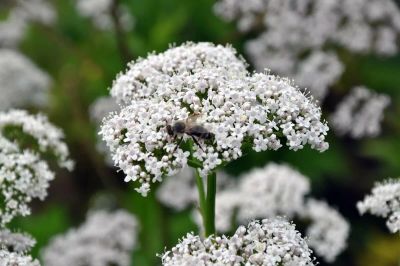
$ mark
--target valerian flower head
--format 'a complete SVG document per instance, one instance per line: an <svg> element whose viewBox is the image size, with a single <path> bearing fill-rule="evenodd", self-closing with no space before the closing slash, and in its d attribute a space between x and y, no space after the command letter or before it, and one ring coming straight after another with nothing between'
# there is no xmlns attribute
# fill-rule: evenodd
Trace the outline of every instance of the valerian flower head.
<svg viewBox="0 0 400 266"><path fill-rule="evenodd" d="M89 213L86 222L80 227L76 229L72 229L64 235L55 237L43 251L43 260L45 265L70 266L70 265L81 266L106 266L110 265L123 266L132 265L130 260L132 250L137 244L138 224L136 218L125 211L120 210L113 212L98 211Z"/></svg>
<svg viewBox="0 0 400 266"><path fill-rule="evenodd" d="M2 229L1 231L0 229L0 247L1 249L5 249L11 252L21 253L25 253L29 252L36 243L36 240L34 239L29 235L24 233L12 232L10 230L6 229Z"/></svg>
<svg viewBox="0 0 400 266"><path fill-rule="evenodd" d="M66 145L63 140L63 134L61 130L50 124L46 117L39 115L33 116L22 110L10 110L12 111L0 113L0 190L2 199L3 199L0 210L0 224L4 225L17 215L27 215L31 212L28 204L32 199L37 198L43 200L47 195L47 191L50 181L54 178L54 174L50 169L47 163L43 158L44 155L51 155L55 157L59 166L72 171L73 163L69 158L69 153Z"/></svg>
<svg viewBox="0 0 400 266"><path fill-rule="evenodd" d="M96 125L99 129L101 122L113 112L119 111L120 109L119 105L116 102L114 98L110 97L99 97L95 102L91 104L89 111L90 118ZM96 146L97 150L105 156L105 160L108 165L112 166L113 164L109 149L107 148L106 143L99 138Z"/></svg>
<svg viewBox="0 0 400 266"><path fill-rule="evenodd" d="M276 219L267 219L260 221L251 222L247 227L241 225L232 237L228 237L224 236L220 237L211 236L203 240L198 236L189 234L184 238L173 248L162 255L162 264L165 266L190 265L228 265L232 266L239 265L256 265L291 266L295 265L302 266L314 265L314 261L312 257L312 252L309 248L306 241L302 238L300 233L295 229L295 225L280 218Z"/></svg>
<svg viewBox="0 0 400 266"><path fill-rule="evenodd" d="M31 256L18 253L12 252L6 250L0 249L0 265L9 266L15 266L13 265L22 266L40 266L40 264L38 260L32 258Z"/></svg>
<svg viewBox="0 0 400 266"><path fill-rule="evenodd" d="M307 199L307 195L310 191L310 184L309 179L288 165L282 165L271 163L262 168L256 169L242 175L237 183L219 191L216 196L215 219L216 231L225 233L230 231L238 224L245 224L255 219L263 218L271 218L280 215L293 219L299 219L307 224L305 234L309 239L309 245L314 249L316 254L328 262L333 262L346 246L349 233L349 224L341 214L324 202L315 200L311 198ZM194 212L194 220L199 226L201 231L203 229L201 224L199 212Z"/></svg>
<svg viewBox="0 0 400 266"><path fill-rule="evenodd" d="M38 68L27 58L23 55L15 51L7 49L0 49L0 92L2 96L0 99L0 110L5 110L11 108L15 108L27 106L43 106L47 104L47 96L50 85L50 79L48 75Z"/></svg>
<svg viewBox="0 0 400 266"><path fill-rule="evenodd" d="M186 167L176 175L168 178L164 181L160 187L157 192L157 199L162 203L167 206L179 211L183 210L194 203L197 199L197 193L194 176L194 172L190 167Z"/></svg>
<svg viewBox="0 0 400 266"><path fill-rule="evenodd" d="M305 59L300 63L299 62L298 71L293 75L294 80L303 86L309 88L313 96L319 99L323 99L328 93L328 88L337 81L344 71L344 67L337 56L331 52L325 52L317 50L312 53Z"/></svg>
<svg viewBox="0 0 400 266"><path fill-rule="evenodd" d="M30 1L22 0L17 0L16 3L15 12L23 19L28 22L35 22L47 25L52 25L56 21L57 15L56 11L49 1L45 0L28 0Z"/></svg>
<svg viewBox="0 0 400 266"><path fill-rule="evenodd" d="M90 119L99 124L101 123L103 119L107 117L110 113L118 111L120 108L118 104L116 102L114 98L106 96L96 99L91 105L89 111Z"/></svg>
<svg viewBox="0 0 400 266"><path fill-rule="evenodd" d="M372 191L371 195L366 196L364 200L357 203L357 207L361 215L362 214L369 213L376 216L387 218L387 225L389 229L392 233L400 232L400 180L389 180L384 182L376 184Z"/></svg>
<svg viewBox="0 0 400 266"><path fill-rule="evenodd" d="M15 143L21 143L19 139L12 139L14 135L8 136L7 131L17 134L18 131L31 137L36 141L37 147L40 153L52 152L56 158L59 166L71 170L73 169L73 162L69 158L69 153L68 148L64 141L64 134L61 129L58 128L51 124L46 116L40 114L32 115L23 110L12 110L0 113L0 133L6 138ZM23 145L20 145L20 148L24 149Z"/></svg>
<svg viewBox="0 0 400 266"><path fill-rule="evenodd" d="M400 30L400 12L394 0L362 0L356 1L350 0L328 1L306 0L297 0L294 4L294 0L254 0L243 3L239 0L219 0L215 7L216 14L229 21L237 20L239 29L246 31L256 27L264 26L266 32L272 37L266 44L279 49L279 45L295 48L295 44L299 44L301 49L306 48L321 48L329 42L335 42L352 51L361 52L373 51L393 54L396 50L392 50L393 45L395 48L396 36ZM388 35L384 40L391 44L382 45L377 36ZM389 30L394 38L389 37L389 33L382 33ZM285 31L290 34L279 35ZM383 50L382 46L389 47Z"/></svg>
<svg viewBox="0 0 400 266"><path fill-rule="evenodd" d="M4 20L0 20L0 47L2 48L6 47L13 48L17 46L23 38L27 26L24 20L20 18L18 14L14 11L10 11L8 17Z"/></svg>
<svg viewBox="0 0 400 266"><path fill-rule="evenodd" d="M242 197L240 197L238 216L239 221L244 222L257 218L266 217L273 217L277 215L284 215L288 217L292 217L303 208L305 195L310 192L310 182L306 177L297 171L286 165L279 165L271 163L262 168L253 170L243 175L240 179L239 187Z"/></svg>
<svg viewBox="0 0 400 266"><path fill-rule="evenodd" d="M331 123L338 134L343 135L347 134L354 138L371 137L377 136L381 131L381 123L384 117L384 110L390 105L390 97L386 95L376 93L364 87L354 87L350 93L339 105L331 118Z"/></svg>
<svg viewBox="0 0 400 266"><path fill-rule="evenodd" d="M300 173L289 166L271 163L262 168L254 169L240 176L238 180L237 184L232 184L226 188L218 192L216 196L216 229L220 232L229 232L232 228L232 221L237 220L239 224L244 224L256 219L274 217L280 215L291 218L304 209L304 200L306 196L310 191L310 183L308 179Z"/></svg>
<svg viewBox="0 0 400 266"><path fill-rule="evenodd" d="M243 156L244 148L248 147L256 151L277 150L285 144L292 150L299 150L308 144L316 150L323 151L329 147L325 139L328 129L326 122L321 120L321 110L312 101L287 80L265 73L256 73L252 75L248 73L242 60L238 58L232 48L203 43L197 44L189 43L180 47L172 48L161 55L150 55L149 58L129 65L129 69L125 74L119 75L110 92L120 102L126 105L119 113L109 117L104 123L100 132L111 151L115 164L127 174L126 181L137 180L142 184L138 191L145 196L150 188L150 183L162 180L163 176L177 174L187 163L189 156L193 156L192 160L196 160L202 177L220 166ZM190 128L192 124L200 125L202 130L208 132L211 138L204 138L184 133L171 135L167 128L179 121L186 123L185 127ZM182 141L187 144L193 139L199 144L193 146L193 153L178 144Z"/></svg>
<svg viewBox="0 0 400 266"><path fill-rule="evenodd" d="M114 0L76 0L76 5L77 9L81 16L86 17L91 19L96 27L101 30L108 30L113 29L113 20L111 16ZM124 30L128 31L132 29L134 25L134 19L125 5L118 4L117 8L117 12L120 18L121 25Z"/></svg>
<svg viewBox="0 0 400 266"><path fill-rule="evenodd" d="M337 52L337 47L343 48L354 53L372 53L387 56L397 54L400 29L400 11L394 0L339 0L335 1L329 0L322 1L316 0L220 0L216 3L215 10L218 15L229 21L237 21L239 31L248 31L261 32L256 38L247 42L245 48L252 62L258 70L262 70L267 67L277 74L294 78L298 84L310 90L314 96L321 100L326 96L329 87L339 80L344 69Z"/></svg>
<svg viewBox="0 0 400 266"><path fill-rule="evenodd" d="M177 47L172 47L163 53L157 54L149 54L147 58L132 62L128 64L128 68L125 73L120 73L115 80L111 89L111 94L119 103L130 104L134 100L152 97L169 99L178 97L183 98L189 104L201 104L201 97L195 93L208 93L209 89L218 89L219 83L231 78L242 78L247 75L246 64L243 59L238 57L235 50L230 47L225 47L220 45L216 46L210 43L187 43Z"/></svg>
<svg viewBox="0 0 400 266"><path fill-rule="evenodd" d="M11 9L8 13L8 15L5 20L0 20L0 47L9 47L13 48L17 46L23 38L29 23L34 22L48 25L53 24L57 16L57 15L52 5L48 2L44 0L16 0L11 2Z"/></svg>
<svg viewBox="0 0 400 266"><path fill-rule="evenodd" d="M311 220L311 223L308 227L305 235L307 236L309 245L314 250L316 254L324 258L326 262L332 263L336 258L347 246L347 239L349 235L350 228L349 224L338 211L329 206L326 202L309 199L306 204L304 210L300 215L305 218Z"/></svg>

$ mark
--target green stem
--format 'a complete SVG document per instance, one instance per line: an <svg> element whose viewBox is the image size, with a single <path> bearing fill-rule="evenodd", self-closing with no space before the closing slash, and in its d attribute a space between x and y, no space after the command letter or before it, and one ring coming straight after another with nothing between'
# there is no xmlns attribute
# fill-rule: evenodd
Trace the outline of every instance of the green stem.
<svg viewBox="0 0 400 266"><path fill-rule="evenodd" d="M216 172L212 172L208 175L207 180L207 195L205 208L206 209L202 211L205 213L205 223L204 221L205 233L206 237L215 234L215 209L216 187Z"/></svg>
<svg viewBox="0 0 400 266"><path fill-rule="evenodd" d="M116 36L117 43L119 52L120 52L121 59L126 63L132 60L133 59L133 55L130 50L129 46L127 42L126 37L118 10L120 2L119 0L114 0L113 2L112 0L111 13L111 17L114 25Z"/></svg>
<svg viewBox="0 0 400 266"><path fill-rule="evenodd" d="M199 197L199 207L202 218L204 228L206 237L215 234L215 208L216 186L216 173L214 172L210 173L207 178L207 193L205 192L203 178L199 175L199 170L202 166L201 162L193 158L193 145L192 141L188 141L188 146L190 153L188 160L188 165L195 169L195 173L196 181Z"/></svg>
<svg viewBox="0 0 400 266"><path fill-rule="evenodd" d="M201 177L199 173L198 168L195 168L195 173L196 181L199 197L199 207L201 215L203 220L203 224L205 224L205 217L204 210L206 202L206 194L204 188L203 178Z"/></svg>

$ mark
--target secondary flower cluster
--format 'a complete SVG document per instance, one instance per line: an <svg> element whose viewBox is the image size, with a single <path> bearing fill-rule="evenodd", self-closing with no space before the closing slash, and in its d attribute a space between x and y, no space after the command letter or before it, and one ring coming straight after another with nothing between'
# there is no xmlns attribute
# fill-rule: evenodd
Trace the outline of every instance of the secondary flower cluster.
<svg viewBox="0 0 400 266"><path fill-rule="evenodd" d="M273 217L277 215L283 215L288 217L292 217L303 208L305 195L310 192L310 187L309 180L300 173L285 165L279 165L271 163L267 165L263 168L255 169L245 174L239 178L239 183L237 189L239 197L236 203L238 210L237 217L241 224L248 222L250 220L257 218ZM233 210L231 216L233 215ZM218 194L217 199L218 202Z"/></svg>
<svg viewBox="0 0 400 266"><path fill-rule="evenodd" d="M119 106L116 102L114 98L110 97L100 97L90 106L89 113L91 119L97 127L100 127L102 121L107 117L113 112L120 110ZM113 163L109 150L106 145L105 142L101 140L98 140L96 148L100 153L104 154L107 165L113 165Z"/></svg>
<svg viewBox="0 0 400 266"><path fill-rule="evenodd" d="M300 233L295 229L295 225L282 219L265 220L252 222L246 227L241 225L232 237L217 237L211 236L203 240L198 236L189 234L178 244L173 248L162 255L162 264L165 266L188 265L261 265L265 266L272 265L278 265L287 266L291 265L304 266L308 266L315 265L312 256L312 252L308 247L307 242L302 238Z"/></svg>
<svg viewBox="0 0 400 266"><path fill-rule="evenodd" d="M229 232L232 228L232 221L237 220L239 224L245 224L254 219L260 218L273 217L280 215L291 218L297 213L303 210L305 196L310 192L310 185L308 179L296 171L287 166L271 163L263 168L255 169L240 176L236 184L231 182L225 189L220 189L216 196L216 229L220 232Z"/></svg>
<svg viewBox="0 0 400 266"><path fill-rule="evenodd" d="M306 202L304 211L299 215L307 219L311 221L311 222L306 231L306 235L308 239L310 247L312 247L315 253L323 257L328 262L333 262L340 253L346 249L347 241L349 235L350 225L338 211L329 206L326 202L310 199Z"/></svg>
<svg viewBox="0 0 400 266"><path fill-rule="evenodd" d="M306 196L310 191L309 179L287 165L280 165L271 163L263 168L253 170L240 176L237 180L222 173L218 173L216 203L216 228L218 232L228 233L238 224L246 224L254 219L275 217L281 215L291 219L295 218L307 223L305 234L309 240L309 245L315 250L316 254L322 257L328 262L333 262L340 253L345 249L350 227L348 223L340 213L326 203ZM189 168L185 168L180 174L170 177L162 184L157 192L157 198L161 203L178 211L198 205L197 193L194 174ZM202 231L200 212L194 209L192 217Z"/></svg>
<svg viewBox="0 0 400 266"><path fill-rule="evenodd" d="M26 23L21 19L20 18L16 12L11 12L6 20L0 20L0 47L13 47L17 46L23 38L24 35L26 30Z"/></svg>
<svg viewBox="0 0 400 266"><path fill-rule="evenodd" d="M24 233L14 233L7 229L2 229L0 232L0 246L2 249L6 249L9 251L19 253L25 253L29 252L36 243L36 242L31 236Z"/></svg>
<svg viewBox="0 0 400 266"><path fill-rule="evenodd" d="M98 124L100 124L104 118L105 118L110 115L110 113L118 111L120 108L116 102L112 97L100 97L90 106L89 113L91 120L92 120Z"/></svg>
<svg viewBox="0 0 400 266"><path fill-rule="evenodd" d="M193 205L194 202L197 202L198 196L195 181L194 172L190 167L186 167L176 175L170 177L165 180L157 191L157 199L165 205L178 211L181 211L188 207ZM218 180L220 179L218 175Z"/></svg>
<svg viewBox="0 0 400 266"><path fill-rule="evenodd" d="M11 266L11 265L26 266L40 266L40 264L38 260L32 258L31 256L13 252L10 252L6 250L0 250L0 265Z"/></svg>
<svg viewBox="0 0 400 266"><path fill-rule="evenodd" d="M400 180L389 180L382 183L376 184L372 191L372 194L365 197L363 201L357 203L357 208L361 214L367 213L367 212L377 216L387 218L387 226L392 233L400 232Z"/></svg>
<svg viewBox="0 0 400 266"><path fill-rule="evenodd" d="M0 49L0 93L2 96L0 99L0 110L5 110L11 108L19 108L25 106L44 106L47 102L47 96L50 85L50 79L48 75L38 68L27 58L23 55L15 51L7 49Z"/></svg>
<svg viewBox="0 0 400 266"><path fill-rule="evenodd" d="M111 212L99 211L90 213L85 223L79 228L70 230L64 235L55 237L43 251L43 259L44 265L51 266L89 265L104 266L110 265L121 266L126 266L131 265L131 252L136 245L136 237L138 233L138 226L136 218L123 210Z"/></svg>
<svg viewBox="0 0 400 266"><path fill-rule="evenodd" d="M13 8L9 12L8 16L5 21L0 21L0 47L16 47L20 42L24 36L27 28L30 22L36 22L48 25L53 24L57 16L57 15L53 7L50 3L45 0L17 0L13 2Z"/></svg>
<svg viewBox="0 0 400 266"><path fill-rule="evenodd" d="M46 0L32 0L28 1L22 0L17 0L15 10L25 21L35 21L46 25L50 25L54 23L56 19L57 15L55 10L53 6Z"/></svg>
<svg viewBox="0 0 400 266"><path fill-rule="evenodd" d="M246 45L246 50L255 66L259 69L269 68L276 73L294 78L300 85L309 88L314 95L320 99L324 98L329 87L341 77L344 67L336 54L337 47L341 47L356 53L375 53L381 55L394 55L398 49L397 42L400 29L400 12L394 0L345 0L331 1L309 0L252 0L248 1L234 0L219 0L215 7L216 13L229 21L237 20L240 31L259 30L263 31L257 38L249 41Z"/></svg>
<svg viewBox="0 0 400 266"><path fill-rule="evenodd" d="M30 236L26 234L22 233L14 233L5 228L0 231L0 265L9 266L13 265L24 266L38 266L40 265L38 260L34 260L30 255L26 255L31 249L35 245L36 241Z"/></svg>
<svg viewBox="0 0 400 266"><path fill-rule="evenodd" d="M113 20L111 16L112 9L114 4L116 4L117 0L76 0L76 6L78 11L82 16L90 18L95 26L99 29L104 30L111 30L114 26ZM120 19L122 28L127 31L131 30L134 24L134 20L130 13L128 9L125 5L118 4L117 8L117 12Z"/></svg>
<svg viewBox="0 0 400 266"><path fill-rule="evenodd" d="M381 131L381 127L380 125L384 117L383 113L390 103L390 98L386 95L373 92L364 87L355 87L350 93L339 105L331 118L331 123L336 131L341 135L347 134L354 138L371 137L377 136Z"/></svg>
<svg viewBox="0 0 400 266"><path fill-rule="evenodd" d="M188 43L157 55L152 55L135 63L130 63L127 71L119 75L113 85L111 92L118 102L126 105L121 111L105 121L100 132L111 151L115 164L125 172L127 181L138 181L142 184L138 191L145 196L150 189L150 183L162 180L163 176L171 176L179 172L186 165L189 155L200 164L200 173L203 177L218 167L243 155L243 147L247 145L256 151L277 150L285 144L292 150L302 149L307 143L316 150L323 151L329 147L324 138L328 130L327 123L321 120L321 110L296 87L287 80L265 73L248 74L242 59L238 58L233 48L207 43ZM196 138L200 145L193 145L193 153L177 145L181 138L187 145L192 136L185 134L170 135L167 129L168 125L172 126L178 121L185 122L188 129L193 121L212 134L213 139Z"/></svg>
<svg viewBox="0 0 400 266"><path fill-rule="evenodd" d="M288 166L271 163L263 168L253 170L248 173L242 175L239 179L238 184L229 186L218 193L216 197L216 229L220 232L229 232L232 228L232 222L237 221L238 224L245 224L254 219L265 218L270 218L282 215L291 219L298 218L309 222L306 233L306 235L310 240L309 244L315 250L316 254L324 258L326 261L331 262L345 249L350 227L343 216L324 202L317 201L311 198L306 200L306 196L310 191L309 179ZM198 221L198 215L196 212L194 220Z"/></svg>
<svg viewBox="0 0 400 266"><path fill-rule="evenodd" d="M69 153L66 145L63 141L63 134L61 130L50 124L46 117L39 115L29 115L26 111L18 110L10 110L12 111L0 113L0 191L3 198L4 199L0 209L0 224L4 225L17 215L27 215L31 212L28 203L34 198L38 198L42 200L47 196L47 190L50 180L54 179L54 174L50 169L46 161L43 160L43 155L54 155L59 166L71 170L73 166L72 162L69 158Z"/></svg>

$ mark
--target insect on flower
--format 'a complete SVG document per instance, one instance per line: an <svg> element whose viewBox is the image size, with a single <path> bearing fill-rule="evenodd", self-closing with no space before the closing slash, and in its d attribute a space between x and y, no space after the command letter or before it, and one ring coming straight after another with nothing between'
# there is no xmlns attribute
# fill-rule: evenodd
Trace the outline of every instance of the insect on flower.
<svg viewBox="0 0 400 266"><path fill-rule="evenodd" d="M194 140L195 144L199 146L202 151L203 149L198 140L198 139L209 140L213 139L215 135L207 130L204 126L196 123L196 121L200 114L193 114L186 119L186 121L177 121L171 125L170 123L166 128L168 133L175 141L178 135L182 135L178 142L176 148L175 146L174 153L180 145L183 140L183 133L188 135Z"/></svg>

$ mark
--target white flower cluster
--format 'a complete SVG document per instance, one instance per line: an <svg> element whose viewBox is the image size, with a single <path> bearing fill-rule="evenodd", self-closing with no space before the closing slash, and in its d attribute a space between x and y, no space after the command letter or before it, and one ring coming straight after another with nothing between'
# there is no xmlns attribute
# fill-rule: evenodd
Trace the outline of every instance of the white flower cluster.
<svg viewBox="0 0 400 266"><path fill-rule="evenodd" d="M372 191L372 194L365 197L363 201L357 203L357 207L360 213L363 214L368 212L374 215L381 217L387 218L387 225L389 229L392 233L400 232L400 180L390 180L385 182L376 184Z"/></svg>
<svg viewBox="0 0 400 266"><path fill-rule="evenodd" d="M15 8L15 12L17 12L21 18L28 22L32 21L41 23L47 25L53 25L56 20L57 16L56 11L52 5L48 1L44 0L17 0L17 5Z"/></svg>
<svg viewBox="0 0 400 266"><path fill-rule="evenodd" d="M151 55L146 59L130 64L126 73L119 75L111 90L111 94L120 102L127 105L119 113L105 121L100 132L112 152L114 162L127 175L125 181L137 180L142 184L138 191L145 196L150 189L150 182L161 181L163 176L171 176L177 173L186 165L190 152L176 145L182 137L186 144L191 137L187 134L178 134L177 138L169 135L167 126L184 120L190 129L190 121L196 118L196 123L213 135L212 139L196 138L200 145L193 145L193 156L202 166L199 170L203 177L221 165L243 156L242 145L247 145L256 151L277 150L285 143L292 150L300 150L307 144L318 151L324 151L329 147L325 139L328 129L326 122L321 120L321 110L306 96L286 80L266 73L257 73L250 75L246 70L244 62L236 56L236 52L232 48L208 43L188 43L158 55Z"/></svg>
<svg viewBox="0 0 400 266"><path fill-rule="evenodd" d="M271 163L262 168L253 170L239 178L239 195L243 195L237 197L238 219L242 225L252 219L258 218L273 217L277 215L282 215L292 217L303 208L305 195L310 192L310 184L307 178L287 165L279 165Z"/></svg>
<svg viewBox="0 0 400 266"><path fill-rule="evenodd" d="M0 132L4 133L5 130L9 127L19 127L22 132L34 138L37 142L39 151L44 153L47 152L52 152L57 159L59 166L71 170L73 169L73 162L69 158L69 152L67 146L64 142L64 135L61 129L57 128L49 122L47 117L41 114L33 115L28 114L25 110L10 110L9 112L0 112ZM15 142L19 140L11 140Z"/></svg>
<svg viewBox="0 0 400 266"><path fill-rule="evenodd" d="M186 167L180 172L174 176L169 177L165 180L157 191L157 199L165 205L179 211L183 210L191 205L198 200L198 196L195 181L194 172L190 167Z"/></svg>
<svg viewBox="0 0 400 266"><path fill-rule="evenodd" d="M120 108L116 102L112 97L100 97L90 106L89 113L91 119L96 125L96 126L100 127L102 121L113 112L117 112ZM105 142L99 139L96 146L97 150L102 154L104 154L106 163L112 167L113 163L109 150L106 145Z"/></svg>
<svg viewBox="0 0 400 266"><path fill-rule="evenodd" d="M246 77L247 73L246 68L246 64L243 59L238 57L235 50L229 46L214 45L211 43L193 43L189 42L177 47L172 47L163 53L157 54L150 54L144 59L140 59L134 62L129 63L127 71L118 75L111 89L111 95L116 98L117 102L129 105L134 101L149 98L155 98L176 99L178 103L181 97L194 111L199 111L198 109L202 103L201 98L195 93L212 94L209 96L216 96L222 85L228 86L225 79L241 79ZM218 97L212 102L217 106L221 106L225 100Z"/></svg>
<svg viewBox="0 0 400 266"><path fill-rule="evenodd" d="M238 265L289 266L295 265L298 266L314 265L314 261L312 257L312 252L308 247L307 242L302 238L300 233L295 229L295 225L279 218L275 219L258 221L251 222L247 227L241 225L232 237L216 237L212 236L203 240L198 236L190 234L183 238L180 243L162 255L162 265L167 266L190 265L226 265L234 266Z"/></svg>
<svg viewBox="0 0 400 266"><path fill-rule="evenodd" d="M334 84L344 71L344 67L335 54L331 52L314 51L305 59L299 63L297 72L296 70L293 77L299 84L311 89L310 90L317 99L323 99L328 93L328 87L333 84Z"/></svg>
<svg viewBox="0 0 400 266"><path fill-rule="evenodd" d="M56 157L59 166L72 170L74 164L69 158L68 148L63 141L63 132L49 123L46 117L39 115L33 116L22 110L10 110L12 111L0 113L0 191L4 200L0 210L0 224L4 225L17 215L27 215L31 212L28 203L34 198L38 198L42 200L47 196L47 191L50 180L54 179L54 174L50 169L47 163L41 157L42 154L51 154ZM24 139L29 139L30 143L23 143ZM31 147L24 147L27 145Z"/></svg>
<svg viewBox="0 0 400 266"><path fill-rule="evenodd" d="M112 212L98 211L89 213L87 220L81 227L68 231L65 235L55 237L44 250L42 254L44 265L49 266L106 266L110 265L121 266L126 266L131 265L131 252L137 244L136 239L138 232L138 226L136 218L125 211L120 210Z"/></svg>
<svg viewBox="0 0 400 266"><path fill-rule="evenodd" d="M0 47L16 47L20 42L24 36L27 27L30 22L37 22L43 24L49 25L53 24L56 19L57 15L52 5L44 0L17 0L13 2L13 8L9 12L8 16L5 21L0 21Z"/></svg>
<svg viewBox="0 0 400 266"><path fill-rule="evenodd" d="M259 69L269 68L276 73L295 78L300 85L308 88L317 98L322 99L326 94L327 88L339 79L345 68L335 54L335 47L340 46L357 53L375 53L383 55L394 55L398 49L397 42L400 31L400 12L394 0L261 0L244 1L240 0L219 0L215 7L216 13L229 21L237 20L239 29L244 32L253 29L263 31L257 38L248 42L246 46L247 52L255 66Z"/></svg>
<svg viewBox="0 0 400 266"><path fill-rule="evenodd" d="M300 215L312 221L308 227L306 233L309 245L314 249L315 253L321 256L329 263L333 262L336 258L346 247L346 242L349 235L350 226L340 213L325 203L325 202L309 199L306 204L304 212Z"/></svg>
<svg viewBox="0 0 400 266"><path fill-rule="evenodd" d="M15 51L7 49L0 49L0 95L1 93L0 102L0 110L5 110L13 107L34 106L43 106L47 104L48 91L50 86L50 79L48 75L39 69L27 58L23 55Z"/></svg>
<svg viewBox="0 0 400 266"><path fill-rule="evenodd" d="M216 229L220 232L229 232L232 228L232 222L237 219L240 224L245 224L255 219L274 217L280 215L291 218L304 210L304 200L306 196L310 191L310 184L307 178L287 165L282 165L270 163L262 168L253 169L253 170L240 176L237 183L228 185L225 189L221 189L216 196ZM195 217L196 222L198 217Z"/></svg>
<svg viewBox="0 0 400 266"><path fill-rule="evenodd" d="M337 211L325 203L311 199L306 200L306 196L310 191L310 186L308 178L286 165L280 165L272 163L260 169L255 169L241 176L237 185L232 185L216 194L216 216L215 220L217 232L229 232L232 228L236 220L238 224L245 224L254 219L265 218L269 218L281 215L291 219L297 217L310 222L307 227L306 236L310 238L310 246L315 250L316 254L324 258L326 261L331 262L345 249L349 231L349 224ZM202 230L199 213L195 211L194 220Z"/></svg>
<svg viewBox="0 0 400 266"><path fill-rule="evenodd" d="M29 252L36 243L36 239L35 241L31 236L24 233L14 233L7 229L4 229L0 230L0 248L2 249L6 249L13 252L20 253L24 253Z"/></svg>
<svg viewBox="0 0 400 266"><path fill-rule="evenodd" d="M90 18L95 26L99 29L104 30L109 30L113 28L113 23L111 15L111 10L113 6L115 0L76 0L76 5L77 9L81 16ZM124 5L120 5L117 7L117 11L120 18L121 25L126 32L132 29L134 25L134 19L130 13L129 9Z"/></svg>
<svg viewBox="0 0 400 266"><path fill-rule="evenodd" d="M95 100L93 104L91 104L89 111L90 119L98 124L100 124L101 123L103 119L110 115L113 112L117 112L120 108L116 102L112 97L110 97L104 96L106 97L101 97Z"/></svg>
<svg viewBox="0 0 400 266"><path fill-rule="evenodd" d="M310 239L309 243L319 256L323 257L326 261L331 262L343 251L346 245L350 227L347 221L334 209L323 202L305 198L310 191L310 184L308 178L286 165L271 163L263 168L253 170L239 177L237 183L233 182L233 178L218 173L217 186L215 222L217 231L225 233L231 231L236 221L240 224L245 224L252 220L260 218L273 217L280 215L291 218L298 218L310 222L307 227L306 236ZM197 204L197 194L194 176L190 168L185 168L181 173L165 180L157 192L157 197L162 203L179 211ZM201 217L199 211L193 210L193 219L198 226L203 231Z"/></svg>
<svg viewBox="0 0 400 266"><path fill-rule="evenodd" d="M16 47L20 42L23 38L26 30L26 22L21 19L20 18L16 12L11 12L6 20L0 20L0 47Z"/></svg>
<svg viewBox="0 0 400 266"><path fill-rule="evenodd" d="M354 138L371 137L377 136L381 131L381 123L383 119L383 113L390 103L390 99L387 95L375 93L364 87L355 87L350 93L339 105L331 118L331 123L338 134L343 135L347 134Z"/></svg>
<svg viewBox="0 0 400 266"><path fill-rule="evenodd" d="M3 151L0 154L0 172L1 180L0 189L2 194L5 199L0 211L1 223L3 225L11 221L16 216L20 215L25 216L30 214L30 210L28 203L34 198L38 198L42 200L47 196L47 191L50 181L54 178L54 174L49 168L46 162L42 161L38 155L28 151L22 152L22 153L15 147L16 149Z"/></svg>
<svg viewBox="0 0 400 266"><path fill-rule="evenodd" d="M40 266L39 261L34 259L27 254L37 242L29 235L24 233L20 233L12 232L7 229L0 229L0 266Z"/></svg>
<svg viewBox="0 0 400 266"><path fill-rule="evenodd" d="M0 265L9 266L40 266L40 264L38 260L32 258L31 256L13 252L8 252L10 251L0 249Z"/></svg>

